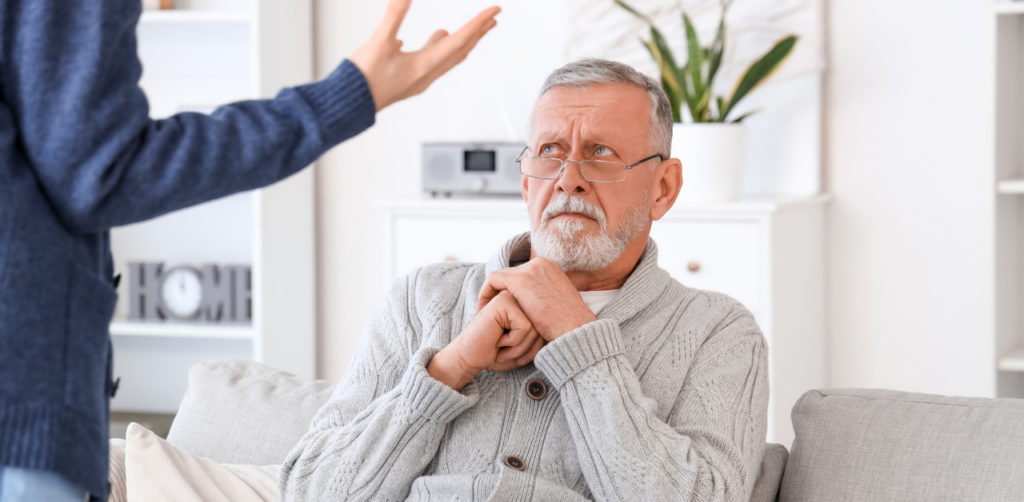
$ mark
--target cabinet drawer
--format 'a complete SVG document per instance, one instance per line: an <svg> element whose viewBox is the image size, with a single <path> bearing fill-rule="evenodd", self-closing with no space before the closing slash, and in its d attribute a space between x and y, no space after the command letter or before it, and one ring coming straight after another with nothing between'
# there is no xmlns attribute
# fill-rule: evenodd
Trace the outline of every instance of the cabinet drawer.
<svg viewBox="0 0 1024 502"><path fill-rule="evenodd" d="M762 293L763 270L759 258L767 252L762 249L761 226L758 222L718 222L660 221L653 224L651 235L659 247L659 265L670 273L673 277L686 286L725 293L740 301L755 315L761 315L768 304Z"/></svg>
<svg viewBox="0 0 1024 502"><path fill-rule="evenodd" d="M485 217L455 216L450 217L436 216L421 217L413 216L399 216L394 219L393 236L394 242L391 273L395 279L425 265L446 261L470 262L474 263L485 262L498 252L507 241L516 235L530 230L527 215L523 214L515 217L497 217L491 214Z"/></svg>

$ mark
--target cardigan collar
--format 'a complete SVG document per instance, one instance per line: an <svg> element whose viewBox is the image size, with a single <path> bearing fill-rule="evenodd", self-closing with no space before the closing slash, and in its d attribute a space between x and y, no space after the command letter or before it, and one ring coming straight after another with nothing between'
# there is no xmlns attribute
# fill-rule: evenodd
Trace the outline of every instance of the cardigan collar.
<svg viewBox="0 0 1024 502"><path fill-rule="evenodd" d="M622 287L619 295L599 313L598 319L611 319L621 323L629 319L652 303L668 285L670 278L669 273L658 266L658 249L653 239L649 238L638 263ZM512 264L530 260L530 233L528 232L516 236L509 240L496 255L487 262L485 270L487 274L508 267Z"/></svg>

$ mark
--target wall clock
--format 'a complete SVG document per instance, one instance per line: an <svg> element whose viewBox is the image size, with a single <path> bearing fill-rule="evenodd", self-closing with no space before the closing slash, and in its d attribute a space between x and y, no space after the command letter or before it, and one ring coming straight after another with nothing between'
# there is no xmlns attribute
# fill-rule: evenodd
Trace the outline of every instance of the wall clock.
<svg viewBox="0 0 1024 502"><path fill-rule="evenodd" d="M203 304L203 294L202 275L197 269L186 266L179 266L164 272L161 279L159 292L161 305L169 316L180 320L192 320L198 318Z"/></svg>

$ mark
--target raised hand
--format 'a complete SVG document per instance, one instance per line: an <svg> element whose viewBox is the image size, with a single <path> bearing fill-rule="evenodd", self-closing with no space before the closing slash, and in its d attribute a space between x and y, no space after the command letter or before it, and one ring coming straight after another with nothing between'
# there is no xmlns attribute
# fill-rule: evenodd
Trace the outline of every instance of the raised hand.
<svg viewBox="0 0 1024 502"><path fill-rule="evenodd" d="M485 309L490 302L504 294L512 295L531 323L546 341L550 342L564 334L590 322L595 321L596 317L583 300L576 288L557 263L542 257L535 257L525 264L515 267L498 270L489 274L479 294L478 310Z"/></svg>
<svg viewBox="0 0 1024 502"><path fill-rule="evenodd" d="M433 357L427 369L430 376L459 391L482 371L506 371L520 367L532 361L544 344L544 340L534 328L511 295L505 292L497 294L491 302L477 314L459 336Z"/></svg>
<svg viewBox="0 0 1024 502"><path fill-rule="evenodd" d="M496 6L484 10L455 33L450 36L446 30L439 30L432 35L424 47L414 52L401 52L402 41L397 39L397 33L412 0L390 0L384 17L368 42L358 49L350 59L362 72L368 83L378 111L393 103L421 93L428 88L431 83L463 60L483 36L498 23L494 18L501 10Z"/></svg>

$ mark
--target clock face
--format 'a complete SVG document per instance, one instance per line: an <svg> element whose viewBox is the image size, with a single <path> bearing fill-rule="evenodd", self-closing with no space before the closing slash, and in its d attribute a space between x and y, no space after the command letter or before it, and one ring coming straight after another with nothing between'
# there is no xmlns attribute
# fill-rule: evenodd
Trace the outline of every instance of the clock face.
<svg viewBox="0 0 1024 502"><path fill-rule="evenodd" d="M171 316L181 319L192 319L198 316L202 301L202 284L198 270L187 267L179 267L170 270L164 274L161 289L162 304Z"/></svg>

